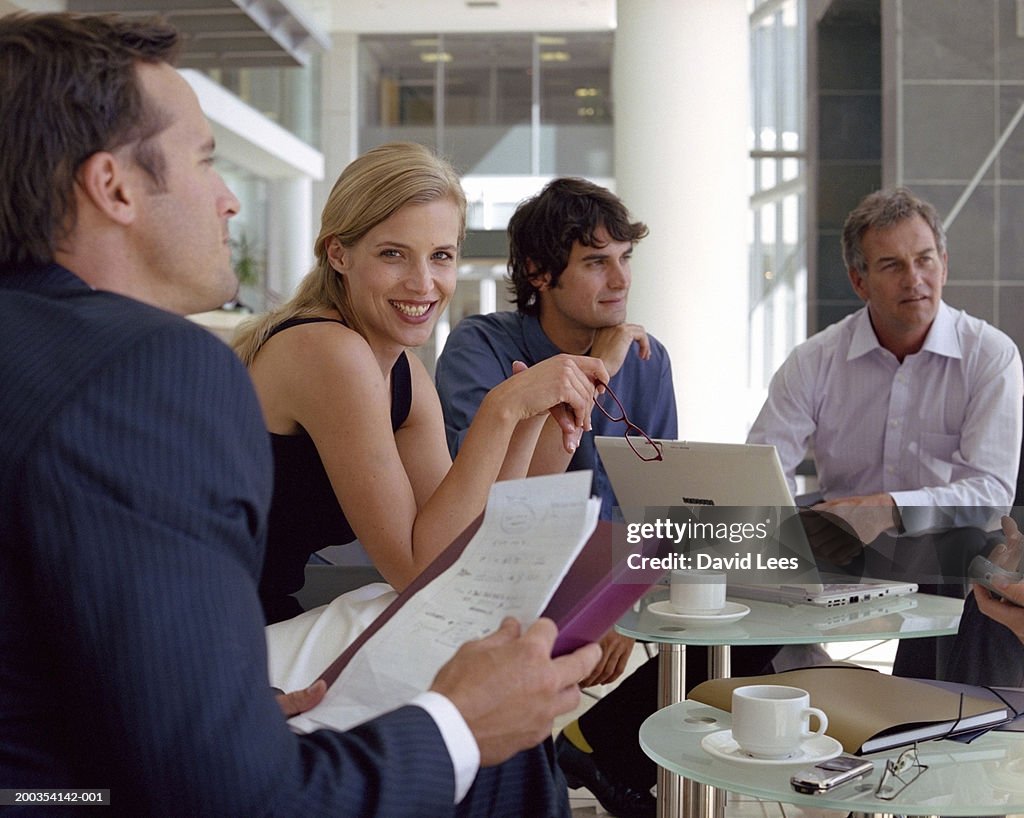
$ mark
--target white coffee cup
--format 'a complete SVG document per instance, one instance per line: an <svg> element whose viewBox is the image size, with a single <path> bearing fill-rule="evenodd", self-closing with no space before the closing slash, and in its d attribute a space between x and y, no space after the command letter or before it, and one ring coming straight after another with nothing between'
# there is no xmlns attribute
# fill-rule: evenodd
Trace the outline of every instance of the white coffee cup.
<svg viewBox="0 0 1024 818"><path fill-rule="evenodd" d="M726 573L717 571L690 569L678 569L672 571L670 577L670 605L677 614L710 615L720 613L726 604Z"/></svg>
<svg viewBox="0 0 1024 818"><path fill-rule="evenodd" d="M753 757L769 759L785 758L794 755L805 740L822 735L828 727L828 717L822 710L809 706L809 693L803 689L780 685L749 685L736 688L732 696L732 735L742 751ZM816 716L819 722L817 731L810 731L810 716Z"/></svg>

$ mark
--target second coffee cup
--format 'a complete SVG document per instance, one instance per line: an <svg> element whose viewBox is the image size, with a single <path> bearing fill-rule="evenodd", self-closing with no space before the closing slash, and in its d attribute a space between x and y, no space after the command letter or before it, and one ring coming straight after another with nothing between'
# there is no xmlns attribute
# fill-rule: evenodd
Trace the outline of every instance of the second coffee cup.
<svg viewBox="0 0 1024 818"><path fill-rule="evenodd" d="M726 574L723 572L693 569L679 569L671 571L670 582L670 605L676 613L694 615L711 615L720 613L726 604Z"/></svg>
<svg viewBox="0 0 1024 818"><path fill-rule="evenodd" d="M828 717L822 710L809 706L809 693L801 688L779 685L749 685L736 688L732 695L732 736L742 751L756 758L773 759L786 758L796 753L805 740L822 735L828 727ZM817 730L810 731L810 719L813 715L819 721Z"/></svg>

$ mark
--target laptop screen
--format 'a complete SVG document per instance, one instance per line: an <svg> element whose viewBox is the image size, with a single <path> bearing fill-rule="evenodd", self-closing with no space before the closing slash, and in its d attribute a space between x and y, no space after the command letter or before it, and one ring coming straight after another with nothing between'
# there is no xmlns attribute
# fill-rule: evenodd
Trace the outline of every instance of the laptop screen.
<svg viewBox="0 0 1024 818"><path fill-rule="evenodd" d="M820 586L820 577L774 446L664 440L656 441L661 450L662 461L643 461L621 437L596 436L595 442L628 527L663 523L661 532L670 531L669 541L685 558L680 566L730 571L730 579L769 584L796 583Z"/></svg>
<svg viewBox="0 0 1024 818"><path fill-rule="evenodd" d="M660 534L668 537L686 558L682 567L707 568L730 571L729 586L737 591L742 584L770 594L777 588L792 590L801 602L822 594L821 604L831 605L917 590L909 583L897 583L901 587L873 588L869 594L848 584L832 593L825 587L774 446L758 444L735 444L666 440L655 441L663 455L661 461L642 461L622 437L597 436L596 445L628 527L661 522ZM747 533L743 539L723 535L739 530Z"/></svg>
<svg viewBox="0 0 1024 818"><path fill-rule="evenodd" d="M714 443L668 440L656 441L660 446L663 460L646 462L637 457L623 437L596 436L595 443L622 509L650 506L745 506L794 507L794 501L783 472L775 447L770 445Z"/></svg>

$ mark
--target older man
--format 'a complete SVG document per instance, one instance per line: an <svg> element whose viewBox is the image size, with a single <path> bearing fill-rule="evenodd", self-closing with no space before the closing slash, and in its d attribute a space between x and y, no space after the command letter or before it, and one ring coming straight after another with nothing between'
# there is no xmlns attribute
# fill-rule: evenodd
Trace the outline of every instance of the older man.
<svg viewBox="0 0 1024 818"><path fill-rule="evenodd" d="M790 481L811 444L824 501L814 509L847 522L862 544L877 543L880 535L889 535L890 566L962 578L965 559L952 551L981 548L984 538L967 532L988 528L1012 503L1021 443L1022 367L1018 348L1007 336L984 321L947 305L941 298L948 271L945 233L935 208L903 188L870 194L848 215L841 245L851 285L866 306L797 346L772 379L768 397L748 436L750 442L775 444ZM935 672L920 658L903 660L913 654L902 644L896 669L918 676ZM941 531L957 532L941 539L916 537ZM830 554L845 562L852 555L841 551ZM965 536L977 546L963 546Z"/></svg>

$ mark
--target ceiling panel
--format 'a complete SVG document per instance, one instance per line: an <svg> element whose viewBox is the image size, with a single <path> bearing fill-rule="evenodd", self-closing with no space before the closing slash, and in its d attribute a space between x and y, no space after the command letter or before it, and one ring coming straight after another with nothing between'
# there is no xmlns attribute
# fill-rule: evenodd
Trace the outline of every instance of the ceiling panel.
<svg viewBox="0 0 1024 818"><path fill-rule="evenodd" d="M138 16L160 15L176 26L183 35L184 47L180 66L197 68L218 67L288 66L305 65L313 52L327 46L330 40L310 20L307 13L290 0L68 0L68 11L95 13L113 12Z"/></svg>
<svg viewBox="0 0 1024 818"><path fill-rule="evenodd" d="M332 30L365 33L459 32L526 31L577 31L614 29L616 17L616 0L301 0L317 19L328 19L327 26Z"/></svg>

